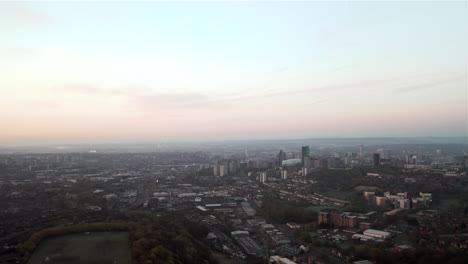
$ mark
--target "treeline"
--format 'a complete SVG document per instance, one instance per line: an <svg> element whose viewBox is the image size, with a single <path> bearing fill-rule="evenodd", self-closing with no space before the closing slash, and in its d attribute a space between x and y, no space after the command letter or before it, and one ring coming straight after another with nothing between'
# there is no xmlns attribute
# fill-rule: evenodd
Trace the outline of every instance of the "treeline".
<svg viewBox="0 0 468 264"><path fill-rule="evenodd" d="M195 240L189 232L181 226L171 221L165 220L149 213L130 214L130 220L138 222L131 231L132 247L132 258L135 263L166 263L171 264L194 263L216 263L211 257L209 248Z"/></svg>
<svg viewBox="0 0 468 264"><path fill-rule="evenodd" d="M317 213L302 207L294 206L289 205L284 203L280 200L275 198L268 197L263 200L262 204L262 208L265 213L270 217L276 221L282 223L291 222L304 223L313 222L317 220Z"/></svg>
<svg viewBox="0 0 468 264"><path fill-rule="evenodd" d="M383 208L370 204L370 202L365 199L362 193L363 192L357 192L355 191L350 194L349 204L342 208L340 209L345 212L366 213L370 211L381 211L382 209Z"/></svg>
<svg viewBox="0 0 468 264"><path fill-rule="evenodd" d="M112 231L130 231L132 223L117 222L119 223L100 223L82 224L73 226L49 228L36 232L31 235L29 239L24 242L17 245L17 251L22 255L30 255L36 248L42 240L51 237L60 236L74 233L87 232Z"/></svg>
<svg viewBox="0 0 468 264"><path fill-rule="evenodd" d="M378 264L408 263L425 264L425 263L440 264L461 264L468 263L468 253L464 250L440 248L438 249L419 247L413 250L405 250L400 253L395 253L388 251L383 248L372 247L358 248L354 251L356 259L361 259L366 258Z"/></svg>
<svg viewBox="0 0 468 264"><path fill-rule="evenodd" d="M83 224L74 226L45 229L35 233L26 241L17 246L18 252L24 256L29 257L42 240L50 237L82 232L113 231L128 231L130 235L132 263L139 263L143 264L152 263L166 263L170 264L197 263L217 263L211 257L211 252L208 248L194 239L190 233L181 226L171 221L165 221L153 214L145 212L126 211L114 216L111 223L101 223Z"/></svg>

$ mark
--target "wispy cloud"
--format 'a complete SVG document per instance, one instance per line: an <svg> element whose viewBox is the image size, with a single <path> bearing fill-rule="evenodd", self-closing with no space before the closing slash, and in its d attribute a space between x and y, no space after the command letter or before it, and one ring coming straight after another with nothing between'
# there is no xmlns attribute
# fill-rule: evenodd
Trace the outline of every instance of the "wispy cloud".
<svg viewBox="0 0 468 264"><path fill-rule="evenodd" d="M396 94L406 93L418 90L420 90L437 86L453 82L454 81L465 79L468 78L466 74L462 75L456 75L441 79L433 80L418 84L404 86L398 88L393 91Z"/></svg>
<svg viewBox="0 0 468 264"><path fill-rule="evenodd" d="M150 93L152 94L138 95L134 95L128 96L129 102L133 105L146 109L158 108L161 109L171 109L178 108L176 109L199 108L205 108L210 106L206 104L210 101L210 98L206 95L198 93Z"/></svg>
<svg viewBox="0 0 468 264"><path fill-rule="evenodd" d="M97 86L90 84L68 84L61 87L64 91L82 94L91 95L104 95L109 93L109 92Z"/></svg>
<svg viewBox="0 0 468 264"><path fill-rule="evenodd" d="M189 108L206 107L211 102L213 102L211 97L202 93L178 92L167 92L163 93L157 92L153 92L150 88L143 86L131 86L121 87L114 89L104 89L94 85L86 84L72 84L63 86L63 91L89 96L117 96L124 97L130 105L139 107L145 109L157 108L159 109L164 108L168 109L173 108Z"/></svg>
<svg viewBox="0 0 468 264"><path fill-rule="evenodd" d="M91 96L114 96L123 97L132 109L139 109L145 111L163 111L195 109L224 109L232 107L245 102L259 100L268 100L269 98L295 96L303 94L305 95L320 92L323 96L323 92L346 89L356 90L367 87L379 87L382 85L399 85L406 82L405 86L395 89L393 93L403 93L447 83L467 77L464 75L450 73L437 75L439 79L421 83L420 80L429 80L435 76L432 74L425 74L401 76L395 76L387 78L366 80L338 83L334 84L313 86L300 89L291 89L267 90L262 92L256 93L222 94L214 95L201 92L197 93L191 92L156 92L146 86L141 86L137 85L133 86L120 87L112 89L104 89L97 86L86 84L77 84L67 85L62 88L66 91ZM310 101L313 103L322 103L328 101L328 99L323 99L316 101ZM417 83L409 85L406 83Z"/></svg>
<svg viewBox="0 0 468 264"><path fill-rule="evenodd" d="M26 104L30 107L37 109L54 109L58 107L59 105L58 103L50 101L32 101Z"/></svg>
<svg viewBox="0 0 468 264"><path fill-rule="evenodd" d="M429 74L426 75L402 76L389 77L391 78L374 79L340 83L327 85L321 85L315 86L311 85L310 87L299 89L283 89L275 91L268 91L262 93L219 99L225 103L250 100L254 100L262 98L277 97L321 92L337 90L346 89L356 89L369 86L374 86L396 82L417 77L432 76Z"/></svg>
<svg viewBox="0 0 468 264"><path fill-rule="evenodd" d="M30 7L27 2L13 1L0 1L0 28L6 29L15 30L22 28L38 28L47 26L51 24L51 18L42 13L39 12Z"/></svg>

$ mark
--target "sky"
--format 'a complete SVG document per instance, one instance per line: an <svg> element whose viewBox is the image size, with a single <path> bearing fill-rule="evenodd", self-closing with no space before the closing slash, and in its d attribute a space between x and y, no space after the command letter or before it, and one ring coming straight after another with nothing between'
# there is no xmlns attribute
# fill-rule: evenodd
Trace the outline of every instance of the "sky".
<svg viewBox="0 0 468 264"><path fill-rule="evenodd" d="M467 1L461 1L257 1L183 1L59 1L0 1L0 143L6 144L30 142L175 141L341 137L362 137L467 136L468 123L467 90Z"/></svg>

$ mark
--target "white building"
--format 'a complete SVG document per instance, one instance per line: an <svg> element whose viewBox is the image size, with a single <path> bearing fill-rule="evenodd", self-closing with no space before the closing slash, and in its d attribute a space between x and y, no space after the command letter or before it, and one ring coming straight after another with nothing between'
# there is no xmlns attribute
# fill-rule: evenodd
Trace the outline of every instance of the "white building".
<svg viewBox="0 0 468 264"><path fill-rule="evenodd" d="M271 263L280 264L295 264L297 263L287 258L282 257L275 255L277 256L272 256L270 257L270 261Z"/></svg>
<svg viewBox="0 0 468 264"><path fill-rule="evenodd" d="M267 182L267 176L266 172L261 172L259 177L259 181L262 182Z"/></svg>
<svg viewBox="0 0 468 264"><path fill-rule="evenodd" d="M287 170L282 170L281 173L281 178L282 180L286 180L288 177Z"/></svg>
<svg viewBox="0 0 468 264"><path fill-rule="evenodd" d="M408 209L410 208L410 204L409 199L401 199L399 200L398 201L399 206L398 208L404 209Z"/></svg>
<svg viewBox="0 0 468 264"><path fill-rule="evenodd" d="M366 236L368 236L381 239L386 239L390 237L390 233L388 232L373 229L369 229L363 232L365 233L362 233Z"/></svg>
<svg viewBox="0 0 468 264"><path fill-rule="evenodd" d="M374 237L369 236L360 234L354 234L352 237L352 239L358 239L362 241L370 241L374 240Z"/></svg>
<svg viewBox="0 0 468 264"><path fill-rule="evenodd" d="M385 197L377 196L376 199L376 205L380 206L384 206L387 205L387 201L388 201L387 197Z"/></svg>
<svg viewBox="0 0 468 264"><path fill-rule="evenodd" d="M228 173L228 169L227 165L223 164L222 165L218 165L219 167L219 176L222 176L220 177L227 175Z"/></svg>

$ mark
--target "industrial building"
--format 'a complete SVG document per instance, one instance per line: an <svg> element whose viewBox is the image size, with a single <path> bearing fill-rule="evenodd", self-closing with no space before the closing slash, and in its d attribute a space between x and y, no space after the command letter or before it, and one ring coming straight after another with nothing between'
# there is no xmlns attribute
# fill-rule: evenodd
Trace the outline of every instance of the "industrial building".
<svg viewBox="0 0 468 264"><path fill-rule="evenodd" d="M376 238L382 239L386 239L390 237L390 233L385 231L382 231L373 229L369 229L363 232L364 235Z"/></svg>

